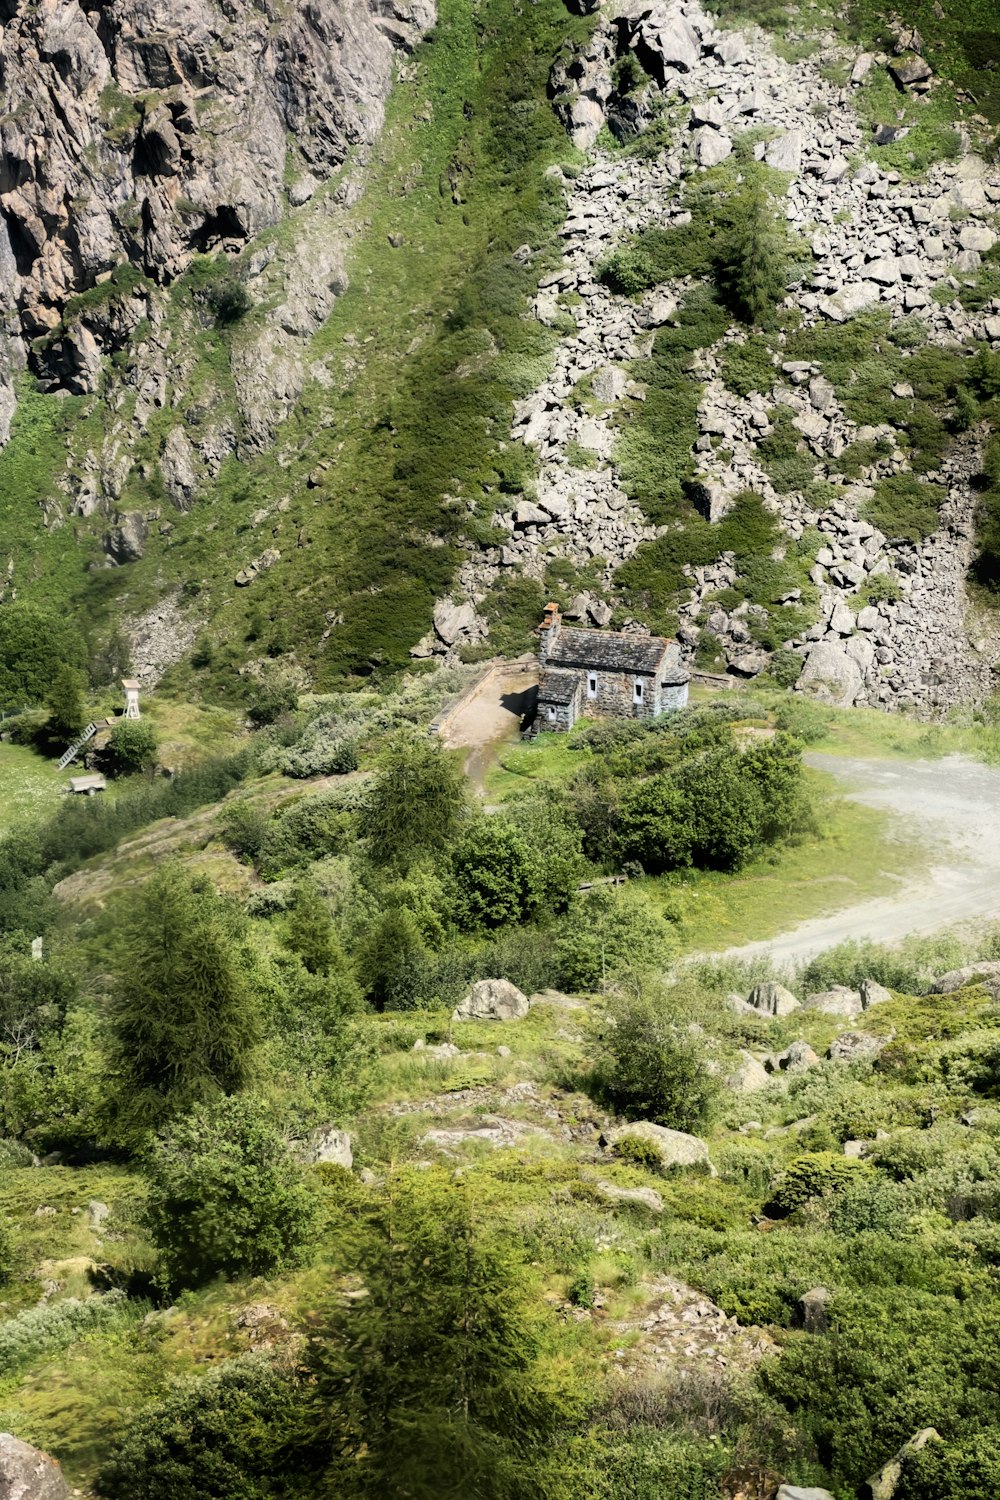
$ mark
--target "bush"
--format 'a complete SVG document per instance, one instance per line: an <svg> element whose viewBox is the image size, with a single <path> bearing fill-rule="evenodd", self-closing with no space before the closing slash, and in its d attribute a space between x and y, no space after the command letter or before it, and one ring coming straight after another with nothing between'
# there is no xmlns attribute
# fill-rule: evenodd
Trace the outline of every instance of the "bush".
<svg viewBox="0 0 1000 1500"><path fill-rule="evenodd" d="M779 1180L765 1209L769 1217L784 1218L811 1199L847 1186L859 1175L870 1174L871 1169L867 1164L829 1152L820 1152L795 1158L789 1165Z"/></svg>
<svg viewBox="0 0 1000 1500"><path fill-rule="evenodd" d="M206 301L219 325L228 326L240 320L252 307L252 300L244 285L234 276L227 276L225 279L210 287L206 294Z"/></svg>
<svg viewBox="0 0 1000 1500"><path fill-rule="evenodd" d="M663 1011L644 999L619 1003L611 1012L612 1022L604 1039L605 1056L598 1068L599 1088L617 1112L630 1119L645 1120L682 1131L693 1131L706 1119L719 1087L704 1065L689 1038L666 1017Z"/></svg>
<svg viewBox="0 0 1000 1500"><path fill-rule="evenodd" d="M55 1301L28 1308L0 1324L0 1375L6 1378L54 1351L64 1349L90 1332L117 1323L130 1323L145 1309L130 1306L124 1292L112 1291L104 1295Z"/></svg>
<svg viewBox="0 0 1000 1500"><path fill-rule="evenodd" d="M471 929L493 928L534 919L543 912L560 912L569 904L580 859L578 834L576 838L576 856L558 860L523 828L497 815L481 819L469 827L453 850L451 864L454 887L454 911L460 926Z"/></svg>
<svg viewBox="0 0 1000 1500"><path fill-rule="evenodd" d="M771 676L780 687L790 689L797 682L803 667L803 657L798 653L789 649L782 648L774 652L771 661L769 671Z"/></svg>
<svg viewBox="0 0 1000 1500"><path fill-rule="evenodd" d="M15 710L28 705L42 702L64 667L76 668L81 660L80 648L66 620L51 612L30 603L15 599L4 603L0 613L0 708Z"/></svg>
<svg viewBox="0 0 1000 1500"><path fill-rule="evenodd" d="M662 1160L659 1150L652 1142L637 1136L626 1136L613 1145L612 1154L626 1163L650 1172L659 1173L662 1168Z"/></svg>
<svg viewBox="0 0 1000 1500"><path fill-rule="evenodd" d="M144 1408L129 1424L98 1474L96 1492L109 1500L132 1500L141 1495L153 1500L204 1500L208 1495L233 1500L266 1500L285 1492L284 1480L297 1466L291 1441L301 1400L292 1381L259 1355L231 1360L200 1378L186 1380L166 1397Z"/></svg>
<svg viewBox="0 0 1000 1500"><path fill-rule="evenodd" d="M457 835L466 811L467 786L459 763L433 742L409 739L398 742L389 752L385 764L371 788L359 820L359 835L367 840L369 855L376 864L405 868L418 853L440 851Z"/></svg>
<svg viewBox="0 0 1000 1500"><path fill-rule="evenodd" d="M148 1194L146 1217L151 1237L160 1254L159 1278L169 1289L198 1286L216 1278L267 1275L300 1259L314 1229L314 1198L261 1105L247 1096L221 1099L211 1106L200 1105L158 1137L145 1166Z"/></svg>
<svg viewBox="0 0 1000 1500"><path fill-rule="evenodd" d="M558 925L555 947L555 958L561 982L565 988L579 991L598 990L619 977L664 967L676 956L678 945L673 931L650 898L643 891L626 888L599 887L590 892Z"/></svg>
<svg viewBox="0 0 1000 1500"><path fill-rule="evenodd" d="M153 765L157 750L157 737L154 727L148 719L133 720L122 718L116 722L111 731L107 752L114 774L127 775L142 771Z"/></svg>

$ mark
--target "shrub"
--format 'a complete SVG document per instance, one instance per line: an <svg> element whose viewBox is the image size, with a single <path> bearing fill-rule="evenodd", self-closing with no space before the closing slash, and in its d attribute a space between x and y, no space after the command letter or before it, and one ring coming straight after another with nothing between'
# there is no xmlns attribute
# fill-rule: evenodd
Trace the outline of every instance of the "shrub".
<svg viewBox="0 0 1000 1500"><path fill-rule="evenodd" d="M612 1151L616 1157L629 1164L647 1171L658 1173L662 1170L662 1160L659 1150L652 1142L637 1136L626 1136L614 1144Z"/></svg>
<svg viewBox="0 0 1000 1500"><path fill-rule="evenodd" d="M16 599L4 603L0 613L0 708L15 709L42 702L63 667L79 665L81 657L80 648L65 619L34 604Z"/></svg>
<svg viewBox="0 0 1000 1500"><path fill-rule="evenodd" d="M618 1004L611 1012L612 1023L604 1039L604 1058L598 1069L599 1087L612 1106L627 1118L646 1120L682 1131L693 1131L707 1116L719 1088L697 1054L689 1036L680 1031L662 1011L646 1000L634 1000Z"/></svg>
<svg viewBox="0 0 1000 1500"><path fill-rule="evenodd" d="M55 1301L28 1308L0 1324L0 1376L9 1377L46 1354L66 1348L87 1333L117 1323L130 1323L141 1309L130 1307L124 1292L112 1291L104 1295Z"/></svg>
<svg viewBox="0 0 1000 1500"><path fill-rule="evenodd" d="M864 518L876 525L891 538L920 542L934 532L938 526L938 506L943 498L944 490L910 473L901 473L880 481L876 488L875 497L864 508Z"/></svg>
<svg viewBox="0 0 1000 1500"><path fill-rule="evenodd" d="M252 307L252 301L244 285L234 276L228 276L209 288L206 294L206 301L219 325L224 326L230 325L240 320Z"/></svg>
<svg viewBox="0 0 1000 1500"><path fill-rule="evenodd" d="M779 375L771 357L770 349L764 337L750 335L743 342L734 342L725 346L721 358L722 375L726 385L735 393L744 398L754 393L769 394Z"/></svg>
<svg viewBox="0 0 1000 1500"><path fill-rule="evenodd" d="M375 863L405 868L418 853L440 851L457 835L466 810L466 785L459 763L434 743L414 739L399 741L388 754L385 765L374 782L359 821L359 835L367 840L369 855Z"/></svg>
<svg viewBox="0 0 1000 1500"><path fill-rule="evenodd" d="M454 884L454 911L459 924L470 929L493 928L533 919L542 913L564 911L570 901L580 860L579 835L561 860L553 856L558 852L532 837L528 829L499 816L490 816L471 825L454 848L451 861Z"/></svg>
<svg viewBox="0 0 1000 1500"><path fill-rule="evenodd" d="M122 718L116 722L111 731L107 752L114 774L128 775L143 771L153 764L157 750L157 738L155 728L148 719L131 720Z"/></svg>
<svg viewBox="0 0 1000 1500"><path fill-rule="evenodd" d="M313 1230L315 1211L313 1196L261 1105L247 1096L220 1099L211 1106L199 1105L158 1137L145 1166L148 1191L146 1217L151 1237L160 1254L159 1276L164 1285L174 1289L201 1285L217 1277L263 1276L300 1259Z"/></svg>
<svg viewBox="0 0 1000 1500"><path fill-rule="evenodd" d="M174 1500L203 1500L207 1496L225 1496L227 1500L267 1500L285 1490L279 1479L298 1467L289 1440L296 1428L301 1399L292 1381L258 1354L229 1361L197 1379L188 1378L175 1391L141 1410L119 1437L97 1477L96 1492L109 1500L133 1500L138 1495Z"/></svg>
<svg viewBox="0 0 1000 1500"><path fill-rule="evenodd" d="M771 661L769 671L771 676L780 687L790 689L797 682L803 668L803 657L798 653L789 649L782 648L774 652Z"/></svg>
<svg viewBox="0 0 1000 1500"><path fill-rule="evenodd" d="M958 1443L931 1442L918 1452L911 1452L903 1459L902 1470L895 1493L895 1500L993 1500L1000 1492L1000 1432L994 1429L968 1436Z"/></svg>
<svg viewBox="0 0 1000 1500"><path fill-rule="evenodd" d="M298 692L292 677L284 672L271 670L252 682L247 699L247 713L253 724L259 726L273 724L296 708L298 701Z"/></svg>
<svg viewBox="0 0 1000 1500"><path fill-rule="evenodd" d="M619 889L600 887L589 893L560 923L557 931L555 956L561 983L570 990L596 990L619 977L665 967L676 954L678 945L674 932L646 893L626 887Z"/></svg>
<svg viewBox="0 0 1000 1500"><path fill-rule="evenodd" d="M847 1186L857 1175L870 1173L871 1169L867 1164L829 1152L819 1152L798 1157L789 1164L775 1188L764 1210L770 1217L783 1218L811 1199Z"/></svg>

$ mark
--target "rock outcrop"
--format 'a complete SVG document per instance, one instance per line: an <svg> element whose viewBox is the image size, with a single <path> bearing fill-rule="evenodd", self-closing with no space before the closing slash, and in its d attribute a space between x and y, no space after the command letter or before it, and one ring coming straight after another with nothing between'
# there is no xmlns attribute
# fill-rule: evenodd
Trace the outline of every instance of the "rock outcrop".
<svg viewBox="0 0 1000 1500"><path fill-rule="evenodd" d="M529 1013L529 1001L520 990L509 981L502 979L485 979L476 982L468 994L454 1010L452 1019L456 1021L470 1020L511 1021L523 1019Z"/></svg>
<svg viewBox="0 0 1000 1500"><path fill-rule="evenodd" d="M66 1500L70 1493L57 1462L47 1454L7 1433L0 1433L0 1497L4 1500Z"/></svg>

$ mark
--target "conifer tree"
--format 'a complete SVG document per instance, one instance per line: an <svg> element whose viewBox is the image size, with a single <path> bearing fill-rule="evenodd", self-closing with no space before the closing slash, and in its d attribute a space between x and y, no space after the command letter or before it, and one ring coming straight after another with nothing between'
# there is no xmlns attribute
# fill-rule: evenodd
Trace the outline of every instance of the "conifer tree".
<svg viewBox="0 0 1000 1500"><path fill-rule="evenodd" d="M405 869L418 854L443 849L457 833L466 809L466 787L460 766L436 744L410 738L394 745L373 787L359 821L359 832L368 842L369 854L375 864Z"/></svg>
<svg viewBox="0 0 1000 1500"><path fill-rule="evenodd" d="M75 739L87 725L87 719L84 696L84 679L82 674L70 665L64 663L57 669L46 697L46 704L49 714L48 731L55 738L68 741Z"/></svg>
<svg viewBox="0 0 1000 1500"><path fill-rule="evenodd" d="M177 866L167 866L136 892L124 920L117 972L110 1000L110 1064L116 1087L110 1105L118 1120L113 1132L128 1140L198 1102L241 1090L250 1081L253 1052L261 1034L261 1015L253 983L252 962L241 917L206 882L193 879Z"/></svg>
<svg viewBox="0 0 1000 1500"><path fill-rule="evenodd" d="M577 1491L569 1473L575 1461L572 1433L580 1412L577 1394L544 1364L541 1324L529 1307L526 1274L509 1245L476 1224L465 1185L437 1174L396 1171L388 1179L384 1199L371 1214L351 1263L360 1273L366 1295L340 1299L319 1315L306 1357L316 1396L316 1423L329 1445L331 1491L342 1497L405 1497L409 1500L566 1500Z"/></svg>

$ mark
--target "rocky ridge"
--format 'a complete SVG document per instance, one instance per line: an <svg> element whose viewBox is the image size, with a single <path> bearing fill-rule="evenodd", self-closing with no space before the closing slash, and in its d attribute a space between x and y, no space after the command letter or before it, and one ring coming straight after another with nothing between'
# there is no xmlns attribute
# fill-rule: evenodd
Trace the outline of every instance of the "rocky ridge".
<svg viewBox="0 0 1000 1500"><path fill-rule="evenodd" d="M103 519L105 560L114 567L142 557L152 528L168 534L170 509L188 511L231 453L250 454L265 447L310 378L325 377L308 363L307 344L346 287L347 212L360 196L365 168L399 62L436 19L432 0L323 0L292 7L270 0L48 0L0 4L0 88L4 166L0 178L0 274L7 310L0 348L0 444L9 438L17 375L28 366L44 390L100 396L108 418L99 441L70 453L61 485L64 501L46 505L43 520L51 529L71 516ZM216 287L258 313L242 321L232 341L231 392L208 390L195 352L205 319L171 299L169 286L205 252L221 252ZM144 486L163 492L166 504L139 511L125 495L137 467Z"/></svg>
<svg viewBox="0 0 1000 1500"><path fill-rule="evenodd" d="M643 399L634 362L649 354L656 327L670 320L686 289L682 283L660 285L639 304L614 295L596 279L596 269L616 243L648 224L684 225L678 190L686 178L728 159L739 131L766 126L755 154L788 175L785 215L813 261L789 299L807 326L874 308L923 322L928 340L946 347L1000 342L1000 306L967 314L956 295L998 238L992 222L1000 199L1000 171L973 154L936 166L919 182L857 158L866 141L850 95L877 60L852 57L852 84L830 84L823 72L846 57L831 35L807 62L786 63L761 32L725 33L694 2L610 11L583 53L554 72L555 101L576 144L590 148L605 122L622 133L621 103L611 82L614 59L630 47L657 81L644 90L624 133L635 133L651 115L650 96L659 91L684 112L671 144L653 159L622 158L598 149L585 169L567 184L564 265L541 281L534 313L550 324L568 311L578 326L560 342L551 376L517 408L512 437L539 452L541 464L536 494L493 518L509 540L467 562L457 582L466 624L449 640L432 634L420 654L444 653L486 632L474 608L505 569L541 578L551 557L603 561L600 592L575 599L570 613L605 625L613 613L615 568L656 532L621 490L614 464L616 410L622 401ZM880 479L910 468L891 428L859 428L849 421L818 366L776 359L773 387L742 398L727 389L720 377L720 348L703 351L695 376L704 382L696 453L697 491L706 516L717 521L742 490L760 493L792 541L814 527L823 539L810 575L821 596L817 622L785 645L804 659L801 687L829 700L938 713L958 702L981 701L991 690L995 641L968 638L966 578L974 553L974 481L982 456L977 434L968 434L926 480L943 489L939 528L921 544L886 537L858 514ZM708 597L733 582L731 559L724 555L708 568L693 569L678 638L691 656L703 630L715 636L733 674L750 678L766 668L771 656L753 644L748 604L728 614ZM793 424L816 463L816 477L842 484L842 495L822 512L811 508L800 494L777 494L757 451L780 405L791 411ZM881 439L889 451L850 485L825 467L854 442ZM871 576L891 575L900 597L867 604L863 585ZM902 402L913 396L904 381L893 393ZM732 328L722 344L745 335Z"/></svg>

